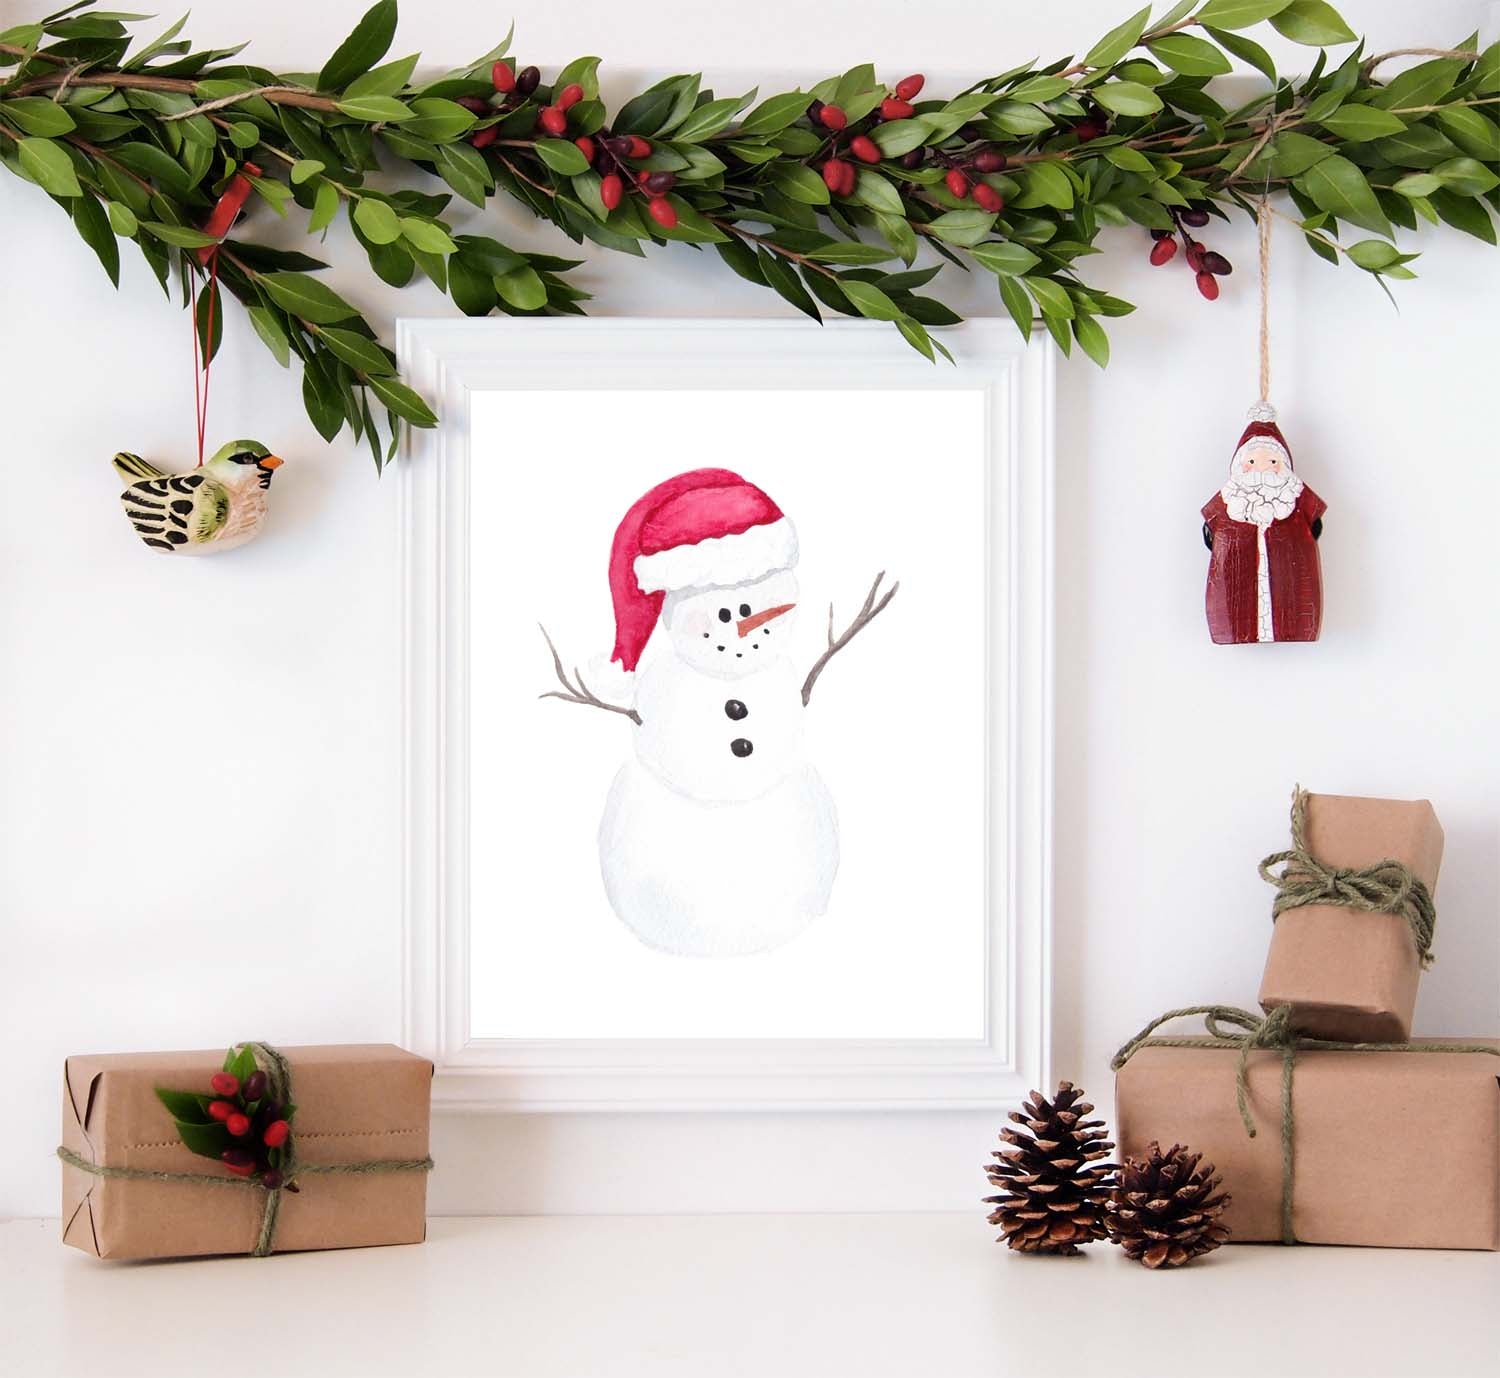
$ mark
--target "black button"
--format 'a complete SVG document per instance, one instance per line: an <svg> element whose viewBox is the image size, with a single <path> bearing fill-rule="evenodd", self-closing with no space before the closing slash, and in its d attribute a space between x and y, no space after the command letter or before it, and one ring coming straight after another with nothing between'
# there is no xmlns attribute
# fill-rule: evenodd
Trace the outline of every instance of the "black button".
<svg viewBox="0 0 1500 1378"><path fill-rule="evenodd" d="M732 753L737 757L742 758L748 757L753 752L753 743L745 738L737 738L730 743Z"/></svg>
<svg viewBox="0 0 1500 1378"><path fill-rule="evenodd" d="M725 713L731 720L738 721L744 719L748 714L748 708L743 702L736 699L731 699L725 703L724 708Z"/></svg>

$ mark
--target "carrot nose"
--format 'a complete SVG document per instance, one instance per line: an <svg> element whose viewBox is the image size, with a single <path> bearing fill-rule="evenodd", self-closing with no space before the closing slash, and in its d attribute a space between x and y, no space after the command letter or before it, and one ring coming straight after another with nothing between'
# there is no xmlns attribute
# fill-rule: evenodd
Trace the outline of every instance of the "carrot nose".
<svg viewBox="0 0 1500 1378"><path fill-rule="evenodd" d="M776 618L792 610L795 604L785 604L766 609L749 617L738 620L737 625L738 635L742 638L747 636L757 629Z"/></svg>

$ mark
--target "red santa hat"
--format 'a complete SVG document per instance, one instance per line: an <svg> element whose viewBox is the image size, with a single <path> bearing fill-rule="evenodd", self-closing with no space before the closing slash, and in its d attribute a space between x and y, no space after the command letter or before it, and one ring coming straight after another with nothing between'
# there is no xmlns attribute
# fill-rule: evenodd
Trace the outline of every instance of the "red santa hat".
<svg viewBox="0 0 1500 1378"><path fill-rule="evenodd" d="M1249 423L1237 443L1231 462L1231 473L1244 454L1247 446L1270 444L1280 449L1289 469L1293 467L1289 447L1276 422L1277 411L1268 403L1263 401L1253 404L1248 413Z"/></svg>
<svg viewBox="0 0 1500 1378"><path fill-rule="evenodd" d="M616 622L616 639L612 658L627 672L633 672L669 591L746 583L797 563L797 538L791 523L766 493L730 470L707 468L681 473L652 488L630 508L616 531L611 553L609 575Z"/></svg>

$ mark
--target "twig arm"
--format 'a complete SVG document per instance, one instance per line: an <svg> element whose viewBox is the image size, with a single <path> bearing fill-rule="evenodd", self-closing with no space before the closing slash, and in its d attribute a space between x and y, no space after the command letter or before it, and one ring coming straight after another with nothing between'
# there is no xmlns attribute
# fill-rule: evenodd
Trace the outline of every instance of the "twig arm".
<svg viewBox="0 0 1500 1378"><path fill-rule="evenodd" d="M580 671L575 667L570 680L559 655L545 627L538 624L552 657L555 673L562 689L542 692L539 698L554 698L569 702L593 707L625 716L637 725L641 725L642 719L634 709L608 703L600 699L591 691L583 680Z"/></svg>
<svg viewBox="0 0 1500 1378"><path fill-rule="evenodd" d="M899 589L899 580L882 594L880 590L886 573L882 570L876 577L859 612L847 628L835 637L833 608L830 604L826 648L811 668L802 686L801 697L805 707L809 702L813 688L819 676L832 657L845 647L858 633L886 608Z"/></svg>

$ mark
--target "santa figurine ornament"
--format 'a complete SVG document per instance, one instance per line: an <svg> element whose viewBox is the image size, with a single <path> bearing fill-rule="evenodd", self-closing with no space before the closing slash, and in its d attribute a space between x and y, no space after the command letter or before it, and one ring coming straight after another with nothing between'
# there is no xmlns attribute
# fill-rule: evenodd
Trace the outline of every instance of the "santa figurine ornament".
<svg viewBox="0 0 1500 1378"><path fill-rule="evenodd" d="M1211 553L1206 592L1206 612L1212 639L1217 645L1316 640L1322 620L1322 585L1318 544L1326 503L1295 473L1291 451L1276 423L1276 412L1269 402L1269 356L1266 305L1271 211L1263 200L1259 212L1261 247L1261 400L1250 409L1249 421L1235 449L1225 483L1202 509L1204 541Z"/></svg>

